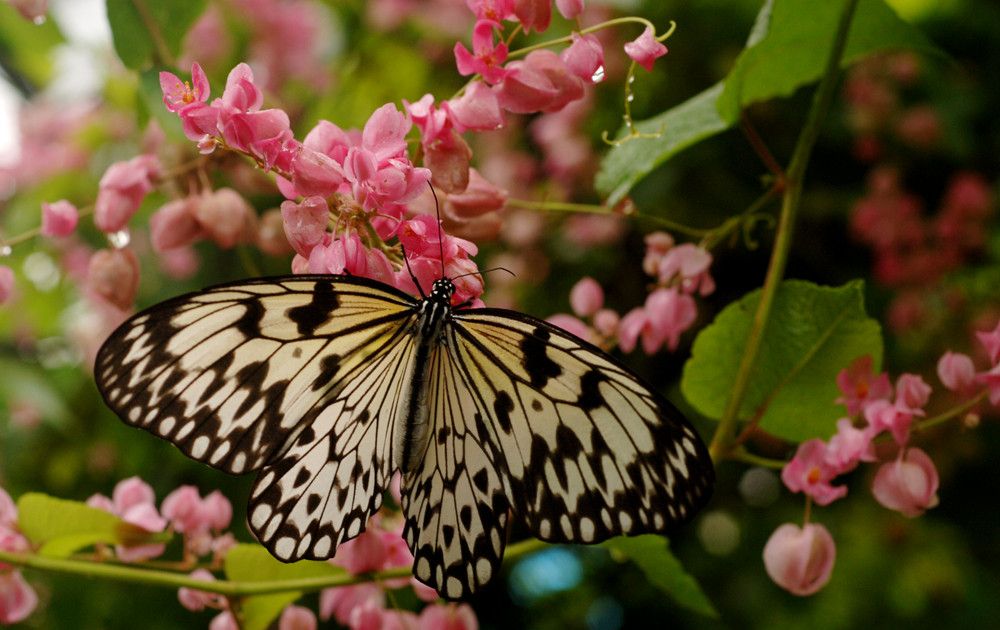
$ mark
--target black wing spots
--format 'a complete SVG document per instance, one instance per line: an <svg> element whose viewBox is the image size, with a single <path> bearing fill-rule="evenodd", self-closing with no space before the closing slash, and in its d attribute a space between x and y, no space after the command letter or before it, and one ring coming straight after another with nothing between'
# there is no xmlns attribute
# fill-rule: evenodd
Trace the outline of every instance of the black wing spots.
<svg viewBox="0 0 1000 630"><path fill-rule="evenodd" d="M445 547L450 547L454 538L455 532L455 528L450 525L442 525L441 532L443 536Z"/></svg>
<svg viewBox="0 0 1000 630"><path fill-rule="evenodd" d="M266 311L260 301L256 299L249 299L238 303L245 309L244 314L235 322L235 326L245 337L252 338L256 338L261 336L261 330L260 323L265 315Z"/></svg>
<svg viewBox="0 0 1000 630"><path fill-rule="evenodd" d="M532 409L536 412L541 412L543 408L542 402L539 399L535 398L531 402Z"/></svg>
<svg viewBox="0 0 1000 630"><path fill-rule="evenodd" d="M465 503L460 509L459 516L463 529L467 531L471 528L473 512L471 506Z"/></svg>
<svg viewBox="0 0 1000 630"><path fill-rule="evenodd" d="M337 295L334 291L332 281L319 281L315 283L311 303L289 308L286 312L287 317L297 325L298 333L303 336L310 337L314 336L315 330L329 321L338 307L340 302Z"/></svg>
<svg viewBox="0 0 1000 630"><path fill-rule="evenodd" d="M493 406L494 416L504 433L510 434L512 430L512 426L510 418L510 414L515 408L513 400L506 391L498 391ZM479 435L488 435L488 433L482 433Z"/></svg>
<svg viewBox="0 0 1000 630"><path fill-rule="evenodd" d="M320 372L312 386L312 391L317 391L326 387L340 369L341 357L335 354L327 354L320 360Z"/></svg>
<svg viewBox="0 0 1000 630"><path fill-rule="evenodd" d="M437 437L437 441L439 445L445 445L447 442L451 434L451 430L449 426L445 424L439 429Z"/></svg>
<svg viewBox="0 0 1000 630"><path fill-rule="evenodd" d="M320 505L322 500L321 495L314 493L308 496L307 501L307 512L312 515Z"/></svg>
<svg viewBox="0 0 1000 630"><path fill-rule="evenodd" d="M562 374L562 368L548 356L547 350L550 331L540 326L535 328L532 334L525 335L520 345L523 356L523 365L530 379L530 383L534 388L539 389L545 386L549 379L557 377Z"/></svg>
<svg viewBox="0 0 1000 630"><path fill-rule="evenodd" d="M311 477L310 471L305 468L301 468L297 474L295 479L293 483L293 487L296 488L303 486Z"/></svg>
<svg viewBox="0 0 1000 630"><path fill-rule="evenodd" d="M487 470L484 468L481 469L472 476L472 481L477 490L484 495L489 488L489 476Z"/></svg>
<svg viewBox="0 0 1000 630"><path fill-rule="evenodd" d="M607 381L607 377L602 374L596 369L590 369L580 378L580 396L576 404L586 412L605 406L605 400L600 391L600 383Z"/></svg>
<svg viewBox="0 0 1000 630"><path fill-rule="evenodd" d="M307 426L299 433L297 441L297 445L302 446L308 445L314 441L316 437L315 430L311 426Z"/></svg>
<svg viewBox="0 0 1000 630"><path fill-rule="evenodd" d="M574 430L568 427L564 424L558 424L556 431L556 448L559 455L559 459L576 460L585 449L583 444Z"/></svg>

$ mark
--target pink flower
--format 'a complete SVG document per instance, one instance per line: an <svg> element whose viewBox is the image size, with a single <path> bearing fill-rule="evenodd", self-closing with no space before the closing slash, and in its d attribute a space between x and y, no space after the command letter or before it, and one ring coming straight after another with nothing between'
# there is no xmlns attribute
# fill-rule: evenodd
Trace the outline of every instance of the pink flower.
<svg viewBox="0 0 1000 630"><path fill-rule="evenodd" d="M532 29L539 33L544 32L549 26L551 19L551 12L552 4L551 0L514 0L514 14L521 23L526 33L531 31Z"/></svg>
<svg viewBox="0 0 1000 630"><path fill-rule="evenodd" d="M588 277L584 277L575 284L570 293L570 302L573 312L580 317L588 317L593 315L603 306L604 296L601 286L592 278Z"/></svg>
<svg viewBox="0 0 1000 630"><path fill-rule="evenodd" d="M217 594L186 587L181 587L178 591L178 599L182 606L193 612L200 611L207 607L219 607L222 603L222 596ZM216 579L214 575L206 569L201 568L194 571L189 575L190 578L207 582L214 582Z"/></svg>
<svg viewBox="0 0 1000 630"><path fill-rule="evenodd" d="M139 207L145 196L153 187L151 179L160 167L155 155L140 155L126 162L118 162L111 165L101 178L94 213L94 222L100 230L107 233L116 232L124 228L131 217Z"/></svg>
<svg viewBox="0 0 1000 630"><path fill-rule="evenodd" d="M909 429L912 422L913 414L894 405L885 400L877 400L865 408L864 413L866 419L871 428L877 433L886 430L891 432L896 442L901 445L905 443L909 436Z"/></svg>
<svg viewBox="0 0 1000 630"><path fill-rule="evenodd" d="M154 251L160 252L192 244L202 238L203 232L200 224L194 216L194 207L197 202L197 197L190 196L168 202L155 211L150 218L150 236Z"/></svg>
<svg viewBox="0 0 1000 630"><path fill-rule="evenodd" d="M209 624L209 630L240 630L240 624L238 624L232 612L228 611L224 611L213 618Z"/></svg>
<svg viewBox="0 0 1000 630"><path fill-rule="evenodd" d="M802 529L793 524L784 524L775 530L764 547L763 556L766 571L773 581L783 588L796 595L809 595L818 591L829 581L835 560L836 550L832 536L826 528L818 524L806 524Z"/></svg>
<svg viewBox="0 0 1000 630"><path fill-rule="evenodd" d="M470 177L470 166L472 155L472 150L462 137L449 127L447 137L423 145L423 164L431 173L431 182L437 190L446 194L459 194L465 191L469 183Z"/></svg>
<svg viewBox="0 0 1000 630"><path fill-rule="evenodd" d="M130 247L115 250L101 249L94 253L90 260L87 273L87 284L90 289L115 306L123 310L128 309L134 301L138 289L139 273L139 263L136 255Z"/></svg>
<svg viewBox="0 0 1000 630"><path fill-rule="evenodd" d="M985 385L988 389L990 402L995 406L1000 404L1000 362L988 371L977 374L975 378L976 382Z"/></svg>
<svg viewBox="0 0 1000 630"><path fill-rule="evenodd" d="M550 50L538 50L530 52L523 60L512 61L507 67L513 72L494 88L501 107L513 113L555 112L560 110L571 101L582 98L584 94L584 83L581 78L571 73L557 54Z"/></svg>
<svg viewBox="0 0 1000 630"><path fill-rule="evenodd" d="M976 334L979 340L983 345L986 350L987 354L992 365L996 365L1000 359L1000 322L999 322L994 330L987 332L977 332Z"/></svg>
<svg viewBox="0 0 1000 630"><path fill-rule="evenodd" d="M210 92L210 87L206 76L200 65L196 61L192 66L192 77L190 82L180 80L176 75L168 72L160 72L159 79L164 103L170 112L179 112L193 105L207 102Z"/></svg>
<svg viewBox="0 0 1000 630"><path fill-rule="evenodd" d="M569 314L559 313L546 318L548 322L582 339L587 339L589 335L589 329L586 323L577 318Z"/></svg>
<svg viewBox="0 0 1000 630"><path fill-rule="evenodd" d="M382 251L369 249L362 243L359 236L353 232L337 238L316 246L311 250L308 260L308 273L335 274L348 273L352 275L370 278L391 284L394 276L392 265Z"/></svg>
<svg viewBox="0 0 1000 630"><path fill-rule="evenodd" d="M909 517L920 516L926 509L935 507L938 503L937 491L939 483L938 474L930 458L920 449L913 447L902 450L895 461L883 464L876 473L872 490L876 500L887 508L896 510Z"/></svg>
<svg viewBox="0 0 1000 630"><path fill-rule="evenodd" d="M902 374L896 382L896 391L895 406L902 411L910 414L922 416L926 415L922 408L927 404L932 389L919 375L909 374Z"/></svg>
<svg viewBox="0 0 1000 630"><path fill-rule="evenodd" d="M508 49L506 45L501 42L495 45L493 28L501 28L499 23L489 20L481 20L476 23L473 33L473 52L469 52L467 48L460 42L455 43L454 51L458 72L464 76L479 74L490 85L496 84L511 73L501 65L507 60Z"/></svg>
<svg viewBox="0 0 1000 630"><path fill-rule="evenodd" d="M292 177L292 185L299 196L310 196L329 197L338 191L340 186L345 182L344 168L334 158L304 146L299 148L295 156L291 161Z"/></svg>
<svg viewBox="0 0 1000 630"><path fill-rule="evenodd" d="M973 361L969 355L947 351L937 363L937 373L943 385L948 389L966 395L970 392L974 385L975 379L975 369Z"/></svg>
<svg viewBox="0 0 1000 630"><path fill-rule="evenodd" d="M378 585L371 583L363 583L356 585L323 589L320 594L319 610L321 619L327 620L333 617L339 624L346 625L350 620L352 611L359 607L366 601L373 600L381 605L384 601L384 593Z"/></svg>
<svg viewBox="0 0 1000 630"><path fill-rule="evenodd" d="M658 347L665 342L669 350L675 350L679 341L680 334L687 330L694 322L697 316L697 308L693 300L689 295L681 293L675 288L657 289L648 296L644 306L648 319L649 338L654 347ZM643 345L648 354L652 354L648 345Z"/></svg>
<svg viewBox="0 0 1000 630"><path fill-rule="evenodd" d="M155 500L155 495L151 486L138 477L134 476L118 482L113 490L112 497L112 501L114 508L114 512L121 516L134 506L142 504L147 504L152 505Z"/></svg>
<svg viewBox="0 0 1000 630"><path fill-rule="evenodd" d="M468 184L463 192L450 194L446 196L444 207L445 214L451 217L462 220L468 220L485 214L503 209L506 205L508 198L507 191L499 188L481 176L477 169L471 168L467 171L469 176Z"/></svg>
<svg viewBox="0 0 1000 630"><path fill-rule="evenodd" d="M6 490L0 487L0 526L12 527L16 524L18 515L17 508L15 503Z"/></svg>
<svg viewBox="0 0 1000 630"><path fill-rule="evenodd" d="M601 309L594 315L593 324L596 331L601 335L605 337L611 337L616 334L620 323L620 317L615 311L608 309Z"/></svg>
<svg viewBox="0 0 1000 630"><path fill-rule="evenodd" d="M460 133L470 129L475 130L493 130L502 127L505 123L504 111L500 106L496 93L484 83L479 81L474 81L467 86L463 94L457 98L442 103L442 109L447 112L456 130Z"/></svg>
<svg viewBox="0 0 1000 630"><path fill-rule="evenodd" d="M669 249L660 260L657 272L658 280L662 283L671 282L676 276L682 290L687 293L697 292L704 297L715 291L715 283L709 272L709 268L712 262L712 255L706 250L691 243L685 243Z"/></svg>
<svg viewBox="0 0 1000 630"><path fill-rule="evenodd" d="M301 606L289 605L284 608L280 616L278 623L278 630L316 630L317 626L317 620L315 614L309 609Z"/></svg>
<svg viewBox="0 0 1000 630"><path fill-rule="evenodd" d="M421 611L419 621L421 630L479 630L478 620L474 611L468 604L461 604L449 603L447 604L433 604L426 607Z"/></svg>
<svg viewBox="0 0 1000 630"><path fill-rule="evenodd" d="M829 439L825 456L825 460L839 475L853 469L859 461L873 462L877 460L872 441L876 432L870 426L863 428L856 428L850 418L842 418L837 421L838 432Z"/></svg>
<svg viewBox="0 0 1000 630"><path fill-rule="evenodd" d="M166 496L161 505L162 514L171 521L175 531L182 533L187 533L209 528L210 520L204 510L201 498L197 488L191 485L183 485Z"/></svg>
<svg viewBox="0 0 1000 630"><path fill-rule="evenodd" d="M653 36L652 30L648 25L643 33L635 40L624 45L624 49L627 55L644 68L648 72L652 72L655 59L659 58L667 53L667 48Z"/></svg>
<svg viewBox="0 0 1000 630"><path fill-rule="evenodd" d="M37 595L30 585L26 582L20 572L16 571L0 572L0 624L8 625L18 623L27 618L36 607L38 602Z"/></svg>
<svg viewBox="0 0 1000 630"><path fill-rule="evenodd" d="M256 231L256 215L252 207L238 192L231 188L225 187L215 190L203 192L197 199L193 206L192 211L204 234L223 249L229 249L238 243L252 240Z"/></svg>
<svg viewBox="0 0 1000 630"><path fill-rule="evenodd" d="M10 297L13 292L15 278L13 270L9 267L5 265L0 265L0 304L6 302Z"/></svg>
<svg viewBox="0 0 1000 630"><path fill-rule="evenodd" d="M285 233L289 242L299 254L308 257L313 247L322 243L330 219L329 214L329 206L323 197L313 196L306 198L300 205L292 201L284 201L281 206L281 214L283 221Z"/></svg>
<svg viewBox="0 0 1000 630"><path fill-rule="evenodd" d="M508 19L512 16L514 0L465 0L468 7L475 13L477 20L486 20L498 22Z"/></svg>
<svg viewBox="0 0 1000 630"><path fill-rule="evenodd" d="M207 520L210 529L217 532L225 530L231 523L233 512L232 504L220 491L216 490L206 496L202 502L202 510Z"/></svg>
<svg viewBox="0 0 1000 630"><path fill-rule="evenodd" d="M594 34L581 35L575 31L571 35L572 44L558 54L568 70L585 81L595 83L604 79L603 72L604 60L603 49L600 41Z"/></svg>
<svg viewBox="0 0 1000 630"><path fill-rule="evenodd" d="M874 401L888 399L892 394L892 387L887 374L883 373L875 377L872 372L873 362L871 355L865 355L854 360L847 369L841 371L837 378L837 384L844 396L836 399L834 403L844 403L847 407L848 415L854 416L859 413L869 404Z"/></svg>
<svg viewBox="0 0 1000 630"><path fill-rule="evenodd" d="M65 236L71 234L75 229L78 223L79 217L77 208L65 199L52 203L42 202L41 206L42 210L41 233L45 236Z"/></svg>
<svg viewBox="0 0 1000 630"><path fill-rule="evenodd" d="M820 505L827 505L837 499L841 498L847 494L846 486L831 486L830 481L838 474L838 470L827 458L827 445L823 440L816 438L800 444L794 457L782 470L781 479L792 492L802 492L811 497Z"/></svg>
<svg viewBox="0 0 1000 630"><path fill-rule="evenodd" d="M584 0L555 0L556 8L563 17L568 20L572 20L578 17L583 12L584 6Z"/></svg>

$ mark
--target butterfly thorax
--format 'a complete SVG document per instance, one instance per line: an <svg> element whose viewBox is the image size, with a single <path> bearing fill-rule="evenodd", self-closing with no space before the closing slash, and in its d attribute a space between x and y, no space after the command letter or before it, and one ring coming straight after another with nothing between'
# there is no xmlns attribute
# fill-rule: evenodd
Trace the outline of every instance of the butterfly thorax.
<svg viewBox="0 0 1000 630"><path fill-rule="evenodd" d="M406 377L404 381L404 396L400 399L406 402L398 410L394 434L395 438L393 457L395 465L404 473L414 469L422 459L429 435L429 412L430 368L434 354L441 344L445 326L451 315L450 299L456 289L450 279L443 278L435 281L431 294L420 301L417 306L417 319L413 328L413 352L407 356Z"/></svg>

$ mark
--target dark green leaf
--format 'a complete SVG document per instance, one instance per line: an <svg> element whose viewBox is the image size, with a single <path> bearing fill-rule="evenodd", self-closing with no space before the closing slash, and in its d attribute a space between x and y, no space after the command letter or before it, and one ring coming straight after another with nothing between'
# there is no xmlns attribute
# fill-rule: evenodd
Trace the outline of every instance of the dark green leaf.
<svg viewBox="0 0 1000 630"><path fill-rule="evenodd" d="M641 569L652 584L666 593L679 605L706 616L717 618L718 614L696 580L686 572L681 564L670 550L665 538L653 534L631 537L620 537L605 541L604 546L632 561Z"/></svg>
<svg viewBox="0 0 1000 630"><path fill-rule="evenodd" d="M836 384L836 375L858 356L871 355L876 369L880 369L882 354L881 328L877 322L866 315L863 303L863 282L856 281L835 289L802 281L788 280L779 288L760 352L740 414L745 419L763 411L759 427L781 438L798 442L815 437L829 437L833 432L836 419L844 415L845 408L833 402L840 394ZM715 419L721 418L745 350L752 322L761 294L760 289L729 305L696 338L690 359L685 366L681 384L683 395L701 414Z"/></svg>
<svg viewBox="0 0 1000 630"><path fill-rule="evenodd" d="M153 63L171 65L179 54L183 38L190 27L205 9L206 0L107 0L107 10L116 52L127 67L138 70L145 69Z"/></svg>

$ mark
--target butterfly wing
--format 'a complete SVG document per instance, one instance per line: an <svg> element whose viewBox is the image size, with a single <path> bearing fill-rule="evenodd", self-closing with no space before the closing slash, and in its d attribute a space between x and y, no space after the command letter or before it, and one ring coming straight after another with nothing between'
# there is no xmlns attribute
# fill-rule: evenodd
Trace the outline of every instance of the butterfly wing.
<svg viewBox="0 0 1000 630"><path fill-rule="evenodd" d="M715 473L706 448L689 423L664 397L603 351L547 323L518 313L491 308L455 312L448 348L464 371L464 379L477 399L476 405L486 422L479 438L492 443L512 508L538 538L551 542L594 543L614 536L669 532L689 519L709 498Z"/></svg>
<svg viewBox="0 0 1000 630"><path fill-rule="evenodd" d="M98 354L94 374L105 401L124 421L174 443L188 456L233 474L263 469L254 487L249 512L253 529L278 558L329 557L339 541L361 532L369 514L378 509L391 472L391 433L397 400L392 391L402 380L398 367L411 347L406 330L413 322L414 299L380 283L352 277L328 276L291 276L222 285L164 302L132 318L111 335Z"/></svg>

